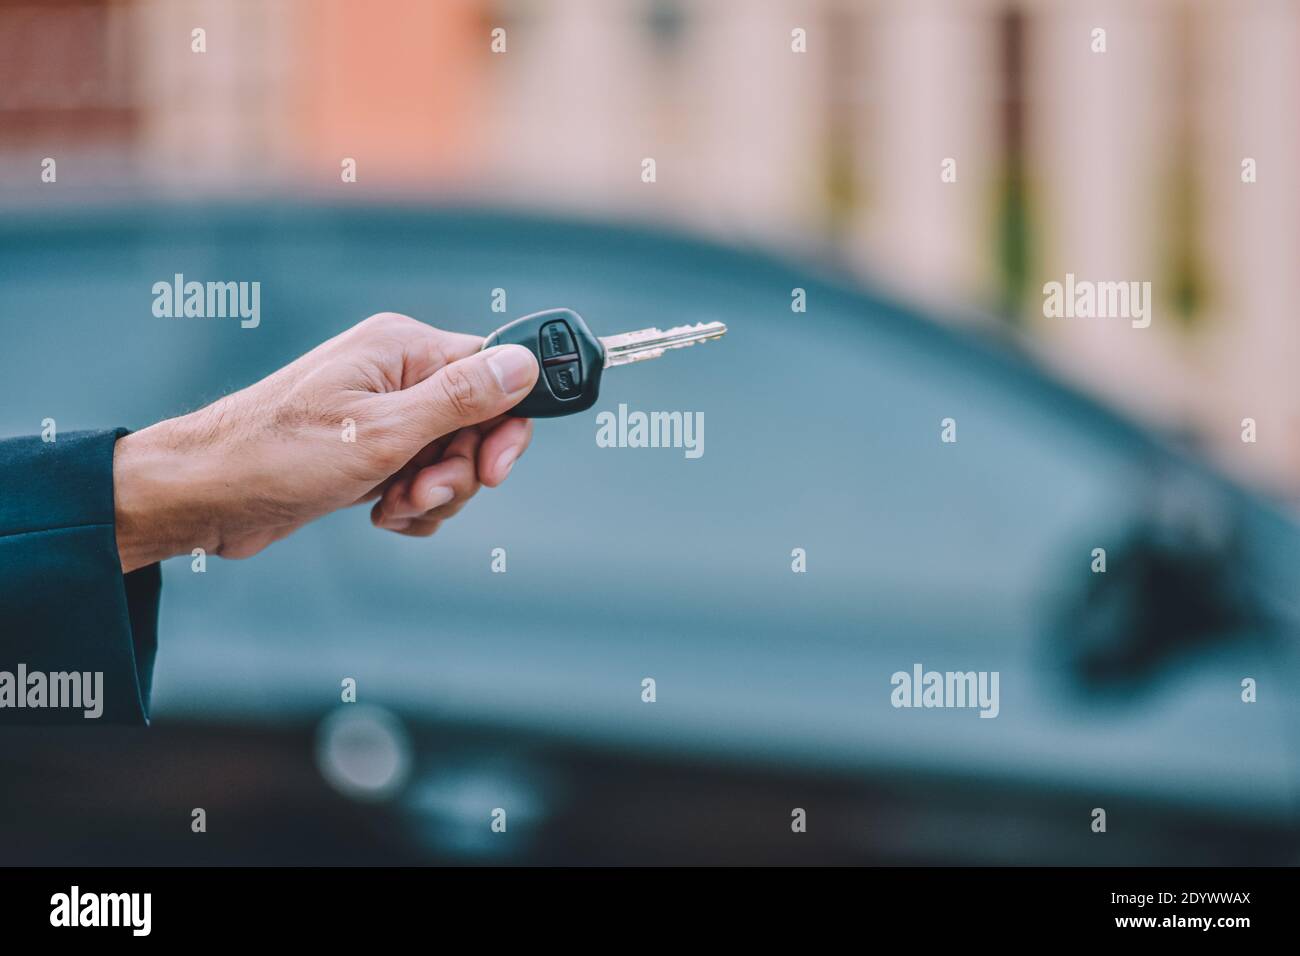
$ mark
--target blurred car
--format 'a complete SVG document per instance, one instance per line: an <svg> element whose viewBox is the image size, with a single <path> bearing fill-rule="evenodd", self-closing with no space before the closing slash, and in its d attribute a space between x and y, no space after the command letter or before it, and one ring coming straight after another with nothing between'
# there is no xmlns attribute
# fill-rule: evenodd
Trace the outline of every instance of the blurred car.
<svg viewBox="0 0 1300 956"><path fill-rule="evenodd" d="M274 206L18 211L0 221L0 322L6 375L0 432L149 424L254 381L370 313L389 309L482 335L516 316L555 305L577 309L598 334L717 319L731 327L726 339L609 373L592 412L538 423L533 445L503 490L486 491L430 541L377 533L363 509L331 515L247 562L166 562L152 728L0 732L0 863L1285 863L1297 860L1296 628L1300 533L1275 507L1044 375L1005 336L951 328L812 265L647 229L480 210ZM924 669L1000 672L1000 714L892 707L891 674ZM154 318L151 286L179 274L201 281L261 281L261 321ZM704 413L704 450L598 447L596 415L619 408ZM206 810L208 833L191 833L192 809ZM356 681L358 703L340 703L344 679ZM807 312L791 311L793 289L805 290ZM953 419L957 441L940 441L942 420ZM1243 702L1243 680L1254 680L1259 700ZM795 548L806 553L806 573L792 572Z"/></svg>

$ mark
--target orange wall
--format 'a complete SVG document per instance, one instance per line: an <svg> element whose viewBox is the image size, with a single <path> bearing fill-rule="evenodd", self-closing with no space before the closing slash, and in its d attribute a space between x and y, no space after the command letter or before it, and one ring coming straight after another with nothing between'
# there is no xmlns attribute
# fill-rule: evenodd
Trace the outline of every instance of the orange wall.
<svg viewBox="0 0 1300 956"><path fill-rule="evenodd" d="M482 140L482 116L488 101L483 95L491 29L482 4L468 0L387 0L382 6L360 0L300 0L295 14L299 61L290 72L292 122L297 134L290 156L309 178L322 177L322 183L339 182L340 160L346 156L357 159L359 186L417 189L472 171Z"/></svg>

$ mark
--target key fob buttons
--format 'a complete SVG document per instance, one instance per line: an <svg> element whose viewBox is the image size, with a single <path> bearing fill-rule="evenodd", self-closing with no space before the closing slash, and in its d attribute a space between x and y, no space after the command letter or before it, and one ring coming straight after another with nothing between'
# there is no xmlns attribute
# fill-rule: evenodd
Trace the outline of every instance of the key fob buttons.
<svg viewBox="0 0 1300 956"><path fill-rule="evenodd" d="M576 350L573 334L567 323L560 319L544 324L539 332L539 352L548 386L556 398L563 399L574 398L581 394L582 386L581 362Z"/></svg>
<svg viewBox="0 0 1300 956"><path fill-rule="evenodd" d="M511 414L526 418L544 418L570 415L591 408L597 400L605 359L603 343L590 330L580 315L571 309L553 308L523 316L490 333L484 340L482 348L486 349L503 344L515 344L527 348L537 359L540 367L537 381L528 395L511 410Z"/></svg>

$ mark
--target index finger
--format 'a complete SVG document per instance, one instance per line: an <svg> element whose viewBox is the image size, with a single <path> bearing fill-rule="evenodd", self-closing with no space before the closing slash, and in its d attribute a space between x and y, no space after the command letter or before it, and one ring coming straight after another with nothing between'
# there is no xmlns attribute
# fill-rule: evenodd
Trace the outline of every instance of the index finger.
<svg viewBox="0 0 1300 956"><path fill-rule="evenodd" d="M446 364L472 355L480 351L484 340L481 336L441 329L430 325L425 324L425 328L435 337Z"/></svg>

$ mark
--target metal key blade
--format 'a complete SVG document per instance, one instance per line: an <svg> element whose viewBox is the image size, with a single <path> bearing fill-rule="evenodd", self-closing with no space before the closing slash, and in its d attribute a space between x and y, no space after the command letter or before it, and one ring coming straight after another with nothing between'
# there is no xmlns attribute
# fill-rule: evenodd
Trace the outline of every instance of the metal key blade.
<svg viewBox="0 0 1300 956"><path fill-rule="evenodd" d="M727 331L726 324L715 321L671 328L664 332L655 327L600 338L605 354L604 369L660 357L668 350L689 346L699 342L722 337Z"/></svg>

